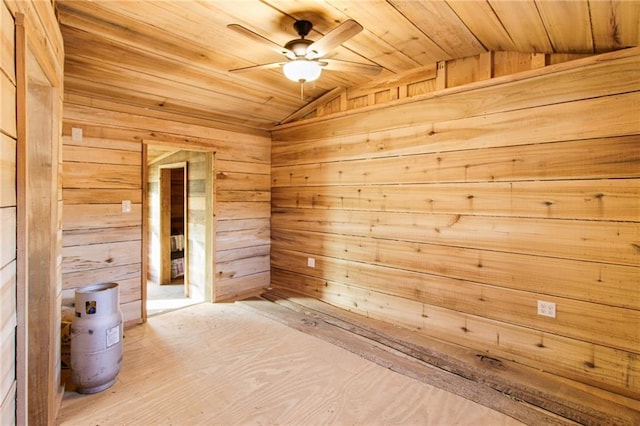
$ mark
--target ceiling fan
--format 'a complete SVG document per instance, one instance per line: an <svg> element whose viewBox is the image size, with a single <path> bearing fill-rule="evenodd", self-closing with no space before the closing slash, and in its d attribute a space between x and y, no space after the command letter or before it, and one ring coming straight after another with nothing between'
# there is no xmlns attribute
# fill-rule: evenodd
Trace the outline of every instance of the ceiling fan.
<svg viewBox="0 0 640 426"><path fill-rule="evenodd" d="M228 24L228 28L286 57L287 61L282 61L233 69L229 71L237 73L255 70L261 70L282 67L286 77L293 81L300 82L302 87L305 82L314 81L319 77L323 69L334 71L351 72L368 75L377 75L383 69L379 66L340 60L324 58L326 54L363 30L362 26L354 20L348 19L315 42L306 38L314 25L308 20L298 20L293 25L299 37L282 46L238 24Z"/></svg>

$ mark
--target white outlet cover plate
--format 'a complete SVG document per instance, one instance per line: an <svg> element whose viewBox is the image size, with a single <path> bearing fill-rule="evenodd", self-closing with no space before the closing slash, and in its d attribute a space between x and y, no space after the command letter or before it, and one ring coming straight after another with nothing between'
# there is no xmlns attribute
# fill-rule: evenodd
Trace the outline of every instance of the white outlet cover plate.
<svg viewBox="0 0 640 426"><path fill-rule="evenodd" d="M315 268L315 259L313 258L308 258L307 265L308 267Z"/></svg>
<svg viewBox="0 0 640 426"><path fill-rule="evenodd" d="M553 318L557 317L556 316L556 304L552 302L550 302L538 300L537 304L538 310L538 315Z"/></svg>

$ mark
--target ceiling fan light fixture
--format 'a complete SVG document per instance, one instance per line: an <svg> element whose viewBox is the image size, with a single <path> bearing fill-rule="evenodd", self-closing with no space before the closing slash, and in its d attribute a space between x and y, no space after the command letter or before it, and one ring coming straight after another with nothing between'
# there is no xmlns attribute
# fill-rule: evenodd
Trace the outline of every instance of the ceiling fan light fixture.
<svg viewBox="0 0 640 426"><path fill-rule="evenodd" d="M313 81L319 78L322 70L320 65L318 62L300 58L286 63L283 67L283 71L285 76L292 81L304 83Z"/></svg>

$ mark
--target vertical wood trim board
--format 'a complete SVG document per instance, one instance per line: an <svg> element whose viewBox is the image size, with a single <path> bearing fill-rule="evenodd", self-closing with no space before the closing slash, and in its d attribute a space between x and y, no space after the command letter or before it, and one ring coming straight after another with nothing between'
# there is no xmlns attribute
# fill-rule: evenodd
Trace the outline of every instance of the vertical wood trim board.
<svg viewBox="0 0 640 426"><path fill-rule="evenodd" d="M272 130L271 284L298 291L359 314L386 321L496 357L504 357L566 377L636 398L640 397L640 119L640 50L631 50L575 61L449 89L436 85L434 94L417 100L284 124ZM538 300L555 304L555 318L538 315ZM447 79L439 66L436 82ZM315 260L315 267L308 266L309 257Z"/></svg>
<svg viewBox="0 0 640 426"><path fill-rule="evenodd" d="M141 187L142 223L141 238L141 250L140 254L141 258L141 277L140 281L141 289L141 300L147 301L147 288L146 281L148 278L150 245L149 230L149 221L143 219L149 217L149 213L148 180L148 169L144 166L142 170ZM141 165L147 164L148 146L143 143L142 150ZM141 303L141 321L145 322L147 318L147 309L145 303Z"/></svg>
<svg viewBox="0 0 640 426"><path fill-rule="evenodd" d="M29 338L29 423L37 423L45 419L54 420L57 410L56 404L60 385L60 344L59 327L50 327L49 324L61 324L60 295L60 223L58 215L61 211L58 205L59 199L58 189L59 157L58 135L55 120L59 115L55 88L30 79L27 92L27 151L29 166L28 208L29 286L28 300L29 310L28 332Z"/></svg>

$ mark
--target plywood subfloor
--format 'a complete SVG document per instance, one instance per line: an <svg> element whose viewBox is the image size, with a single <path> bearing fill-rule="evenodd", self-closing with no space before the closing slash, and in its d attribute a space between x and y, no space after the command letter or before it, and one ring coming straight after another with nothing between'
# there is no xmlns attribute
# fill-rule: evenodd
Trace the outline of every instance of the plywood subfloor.
<svg viewBox="0 0 640 426"><path fill-rule="evenodd" d="M185 296L184 283L176 280L176 283L165 285L160 285L151 281L147 281L147 303L146 301L147 315L150 316L165 313L175 309L179 309L202 302L193 298L189 298Z"/></svg>
<svg viewBox="0 0 640 426"><path fill-rule="evenodd" d="M82 395L72 392L65 393L58 420L59 425L114 425L275 424L334 424L515 425L522 424L512 418L466 399L397 373L325 341L293 329L238 304L208 304L204 303L150 318L148 322L125 332L123 366L114 387L94 395Z"/></svg>

